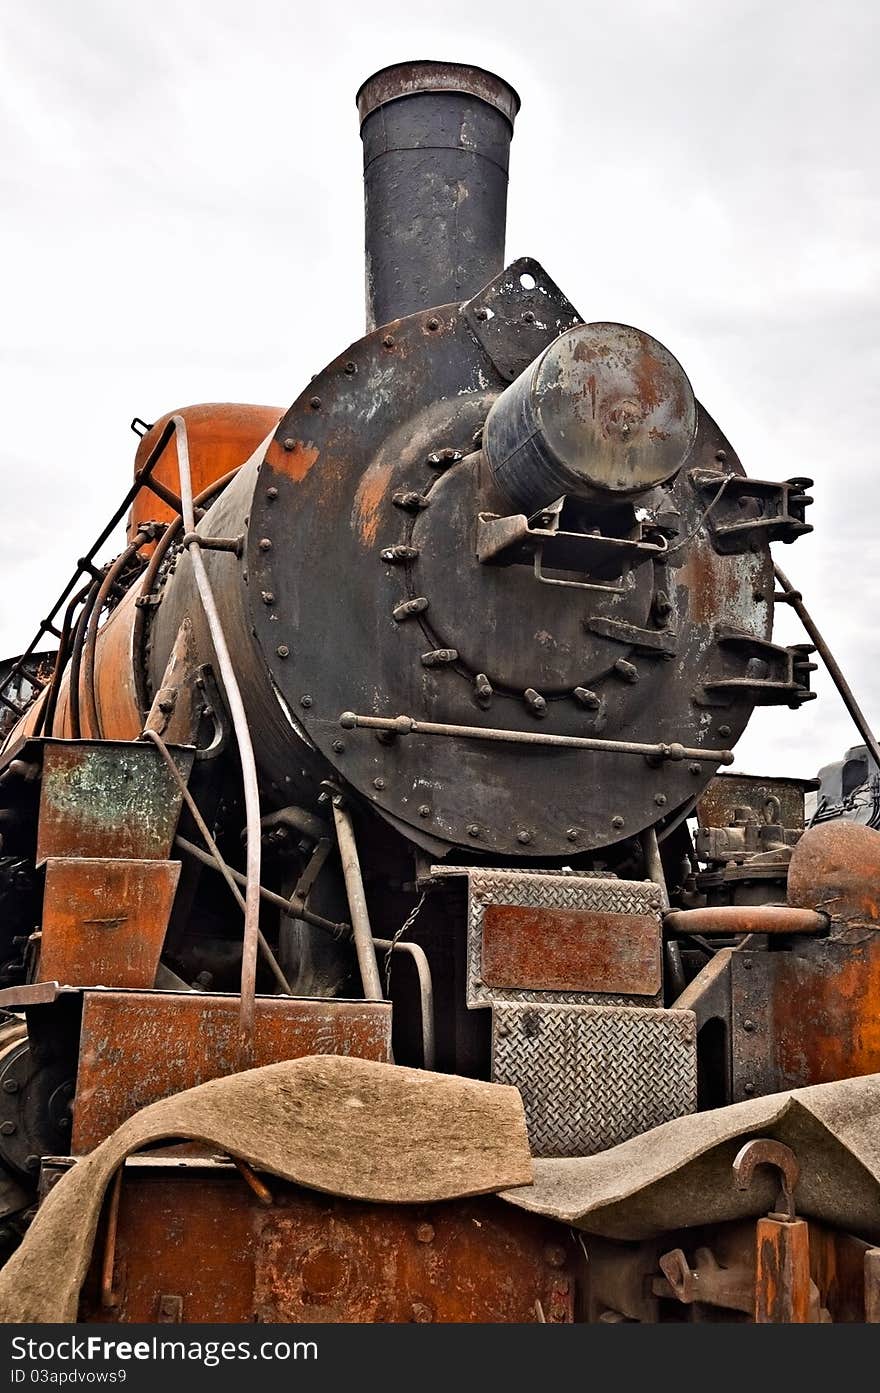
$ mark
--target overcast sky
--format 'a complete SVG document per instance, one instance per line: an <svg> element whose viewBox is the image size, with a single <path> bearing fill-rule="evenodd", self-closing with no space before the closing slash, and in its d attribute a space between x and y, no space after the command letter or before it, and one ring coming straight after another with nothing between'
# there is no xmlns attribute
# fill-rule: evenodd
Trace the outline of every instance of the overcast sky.
<svg viewBox="0 0 880 1393"><path fill-rule="evenodd" d="M2 550L0 554L0 655L21 651L81 553L127 488L136 443L127 423L193 402L230 399L288 406L313 374L363 331L361 154L353 93L366 75L393 61L426 57L478 63L507 77L523 98L512 153L507 256L537 256L587 319L636 323L672 349L753 476L815 478L814 534L776 555L805 596L875 725L880 725L878 522L880 446L880 189L878 183L880 8L873 0L603 0L599 3L393 3L298 5L290 0L153 0L141 5L110 0L7 0L0 18L0 178L2 182ZM857 739L827 678L817 673L818 700L799 711L758 711L736 754L741 769L809 775ZM785 612L776 631L784 643L804 638Z"/></svg>

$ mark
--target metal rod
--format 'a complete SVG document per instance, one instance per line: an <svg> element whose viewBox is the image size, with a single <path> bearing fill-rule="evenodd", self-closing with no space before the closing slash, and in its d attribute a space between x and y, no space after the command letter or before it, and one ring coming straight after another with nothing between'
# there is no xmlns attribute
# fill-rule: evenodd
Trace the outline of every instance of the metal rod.
<svg viewBox="0 0 880 1393"><path fill-rule="evenodd" d="M246 830L246 865L245 918L242 949L240 1020L240 1055L242 1066L246 1068L252 1057L255 1003L255 987L259 933L261 853L260 804L256 762L246 712L218 610L197 539L189 547L193 572L216 656L230 716L238 745L244 795ZM182 416L176 415L169 421L177 431L177 448L182 515L186 533L194 535L196 527L186 424Z"/></svg>
<svg viewBox="0 0 880 1393"><path fill-rule="evenodd" d="M74 633L71 648L68 688L70 728L72 738L77 739L81 738L80 679L84 639L88 623L100 589L102 576L93 581L80 614Z"/></svg>
<svg viewBox="0 0 880 1393"><path fill-rule="evenodd" d="M245 911L245 901L238 888L238 883L246 885L246 877L231 869L225 861L167 746L157 732L148 729L143 732L159 749L178 786L199 830L210 848L210 852L204 852L194 844L179 836L175 840L185 850L196 859L220 871L230 888L241 910ZM293 995L290 985L262 932L258 931L259 944L269 967L285 994Z"/></svg>
<svg viewBox="0 0 880 1393"><path fill-rule="evenodd" d="M93 585L90 580L82 589L73 596L66 607L55 665L41 714L34 733L39 735L43 730L48 737L53 735L54 719L63 672L69 657L74 615L79 604L84 603Z"/></svg>
<svg viewBox="0 0 880 1393"><path fill-rule="evenodd" d="M261 885L261 899L277 907L290 918L300 919L338 938L351 938L352 933L350 924L329 920L310 911L301 898L295 895L287 898ZM219 852L215 855L202 849L181 835L176 835L175 842L181 849L205 866L220 871L227 883L234 882L236 887L246 885L246 878L240 872L228 866ZM243 909L243 901L240 895L236 899ZM290 987L285 984L286 993L292 994Z"/></svg>
<svg viewBox="0 0 880 1393"><path fill-rule="evenodd" d="M418 976L420 999L423 1068L433 1071L436 1061L436 1054L432 975L427 956L421 946L415 943L374 938L373 942L376 948L385 952L389 950L407 952L412 958Z"/></svg>
<svg viewBox="0 0 880 1393"><path fill-rule="evenodd" d="M802 599L778 565L774 564L774 575L783 589L785 601L794 610L824 663L855 725L867 747L876 765L880 770L880 747L840 668L804 604Z"/></svg>
<svg viewBox="0 0 880 1393"><path fill-rule="evenodd" d="M766 934L813 934L825 932L829 924L829 917L821 911L778 905L710 907L686 910L671 910L664 915L664 927L672 932L690 935L727 935L747 933Z"/></svg>
<svg viewBox="0 0 880 1393"><path fill-rule="evenodd" d="M97 708L95 685L96 676L95 667L97 637L100 617L112 589L119 577L144 543L149 540L149 533L140 530L133 540L111 564L102 581L89 615L83 647L82 692L87 738L100 739L102 734Z"/></svg>
<svg viewBox="0 0 880 1393"><path fill-rule="evenodd" d="M265 1207L271 1207L274 1203L274 1197L271 1191L247 1162L240 1158L230 1154L230 1158L237 1169L261 1205Z"/></svg>
<svg viewBox="0 0 880 1393"><path fill-rule="evenodd" d="M334 794L332 798L333 814L351 917L353 936L365 999L380 1001L384 999L382 985L373 941L353 826L340 794Z"/></svg>
<svg viewBox="0 0 880 1393"><path fill-rule="evenodd" d="M101 1307L107 1311L118 1307L119 1299L113 1288L113 1281L123 1174L125 1163L123 1159L114 1177L108 1214L101 1277Z"/></svg>
<svg viewBox="0 0 880 1393"><path fill-rule="evenodd" d="M640 839L648 878L657 885L660 890L663 909L669 909L669 899L664 870L659 851L659 847L656 829L651 827L642 832Z"/></svg>
<svg viewBox="0 0 880 1393"><path fill-rule="evenodd" d="M339 719L340 726L347 729L363 728L388 731L398 735L417 734L524 744L543 747L570 748L609 753L629 754L678 761L685 759L727 765L734 763L733 751L684 747L679 744L653 744L477 727L422 721L404 715L393 718L366 716L344 711Z"/></svg>

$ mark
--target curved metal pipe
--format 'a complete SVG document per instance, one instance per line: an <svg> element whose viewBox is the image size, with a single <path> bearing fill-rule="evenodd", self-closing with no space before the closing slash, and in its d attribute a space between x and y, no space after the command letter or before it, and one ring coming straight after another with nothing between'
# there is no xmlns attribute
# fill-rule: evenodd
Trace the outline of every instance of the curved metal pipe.
<svg viewBox="0 0 880 1393"><path fill-rule="evenodd" d="M82 691L87 730L87 738L100 739L102 735L97 709L95 686L95 666L97 638L100 616L115 583L141 547L150 539L150 534L140 530L133 540L115 560L106 572L89 615L82 655L83 668L82 681Z"/></svg>
<svg viewBox="0 0 880 1393"><path fill-rule="evenodd" d="M395 941L387 939L373 938L373 944L382 951L392 951L407 952L411 957L418 977L420 1000L422 1048L423 1067L428 1070L435 1069L436 1057L433 998L433 983L431 971L427 956L420 945L412 942Z"/></svg>
<svg viewBox="0 0 880 1393"><path fill-rule="evenodd" d="M371 929L354 833L350 817L343 805L341 795L335 793L332 798L333 813L352 925L353 936L365 999L381 1001L384 996Z"/></svg>
<svg viewBox="0 0 880 1393"><path fill-rule="evenodd" d="M246 869L245 918L242 951L240 1022L240 1062L246 1068L252 1059L257 958L260 931L259 926L261 857L260 804L256 762L244 704L212 589L201 553L196 526L186 423L180 415L171 418L177 433L177 447L182 517L186 532L195 535L189 548L193 572L216 656L227 703L239 750L246 815Z"/></svg>
<svg viewBox="0 0 880 1393"><path fill-rule="evenodd" d="M712 907L686 910L671 910L664 915L664 927L675 933L708 935L757 934L816 934L826 932L830 922L828 916L820 911L780 905Z"/></svg>

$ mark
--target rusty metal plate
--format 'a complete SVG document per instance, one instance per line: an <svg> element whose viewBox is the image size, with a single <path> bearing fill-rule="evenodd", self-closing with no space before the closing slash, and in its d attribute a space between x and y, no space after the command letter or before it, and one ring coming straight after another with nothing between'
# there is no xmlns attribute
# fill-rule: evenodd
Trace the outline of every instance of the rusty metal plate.
<svg viewBox="0 0 880 1393"><path fill-rule="evenodd" d="M467 1004L473 1009L501 1001L550 1001L580 1005L588 1003L649 1005L659 1000L661 982L659 889L652 883L619 880L603 876L524 871L464 870L468 880ZM599 982L623 981L627 970L632 970L632 986L535 987L529 982L492 982L485 974L484 941L486 914L494 907L531 911L540 926L546 913L564 912L584 919L617 920L621 933L603 946L608 962L603 974L603 948L597 933L591 943L584 943L578 966L585 984L588 971ZM488 948L502 977L511 977L515 968L536 976L545 970L549 976L566 972L565 947L552 942L556 929L537 928L540 938L531 945L525 921L521 923L518 941L506 945L500 923ZM626 920L651 920L656 938L657 970L650 968L646 944L642 944L643 962L637 953L631 969L627 969L628 950ZM649 979L656 983L651 991L646 985Z"/></svg>
<svg viewBox="0 0 880 1393"><path fill-rule="evenodd" d="M748 806L760 817L771 814L768 820L790 829L803 829L805 820L804 807L805 793L819 787L819 779L778 778L722 773L714 778L697 802L697 814L700 826L727 827L734 822L734 811L737 807ZM775 799L779 809L768 805Z"/></svg>
<svg viewBox="0 0 880 1393"><path fill-rule="evenodd" d="M46 740L44 749L37 850L37 865L49 857L130 858L167 860L181 808L181 797L156 747L136 742ZM181 774L188 779L195 751L178 748L172 752Z"/></svg>
<svg viewBox="0 0 880 1393"><path fill-rule="evenodd" d="M125 1166L112 1283L120 1305L109 1311L100 1306L100 1273L104 1250L104 1229L99 1232L91 1269L84 1287L80 1319L126 1323L159 1321L251 1323L571 1322L581 1255L571 1231L555 1222L519 1211L493 1196L416 1206L370 1204L317 1194L265 1175L274 1202L264 1209L236 1171L225 1165L169 1164L137 1160Z"/></svg>
<svg viewBox="0 0 880 1393"><path fill-rule="evenodd" d="M181 862L149 860L111 860L51 857L47 859L38 980L75 985L152 988L181 870Z"/></svg>
<svg viewBox="0 0 880 1393"><path fill-rule="evenodd" d="M72 1141L74 1155L90 1151L132 1114L151 1103L204 1082L239 1071L239 997L219 994L108 991L84 993L80 1051ZM340 1054L386 1062L390 1056L391 1004L378 1002L257 997L253 1062L255 1068L312 1054Z"/></svg>
<svg viewBox="0 0 880 1393"><path fill-rule="evenodd" d="M488 905L483 913L482 979L489 988L522 988L538 991L561 991L626 994L652 996L659 992L662 982L660 915L588 912L559 908L536 908L508 905Z"/></svg>
<svg viewBox="0 0 880 1393"><path fill-rule="evenodd" d="M731 955L733 1102L747 1097L880 1072L880 932L854 929L842 938L799 942L788 952L735 954Z"/></svg>

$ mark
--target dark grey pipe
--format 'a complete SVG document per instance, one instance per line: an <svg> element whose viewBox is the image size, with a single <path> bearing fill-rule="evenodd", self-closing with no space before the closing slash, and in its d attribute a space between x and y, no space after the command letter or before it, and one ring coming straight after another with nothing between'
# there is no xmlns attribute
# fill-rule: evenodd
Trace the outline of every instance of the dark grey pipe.
<svg viewBox="0 0 880 1393"><path fill-rule="evenodd" d="M483 69L421 60L384 69L367 80L357 94L364 159L367 330L426 308L469 298L503 269L509 152L519 97L506 82Z"/></svg>

